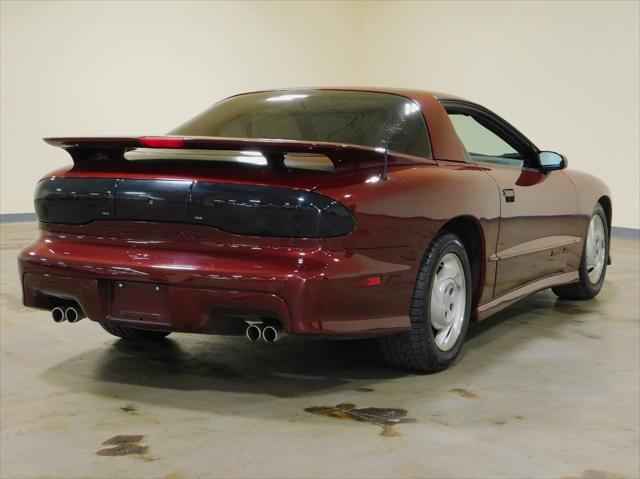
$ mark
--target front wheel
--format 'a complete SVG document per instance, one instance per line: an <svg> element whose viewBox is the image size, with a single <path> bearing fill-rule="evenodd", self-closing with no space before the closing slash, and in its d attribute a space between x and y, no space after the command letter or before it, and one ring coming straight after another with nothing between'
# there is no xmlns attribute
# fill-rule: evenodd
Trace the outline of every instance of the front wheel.
<svg viewBox="0 0 640 479"><path fill-rule="evenodd" d="M157 341L164 338L171 333L167 331L161 331L138 329L117 325L112 323L99 323L104 330L113 335L124 339L142 341Z"/></svg>
<svg viewBox="0 0 640 479"><path fill-rule="evenodd" d="M379 339L381 348L387 361L396 366L420 372L436 372L446 369L453 363L460 352L468 329L471 308L472 286L469 260L463 244L457 236L451 233L443 232L435 238L427 250L419 270L416 282L410 315L411 327L408 332Z"/></svg>
<svg viewBox="0 0 640 479"><path fill-rule="evenodd" d="M606 215L601 205L597 204L591 218L588 229L579 269L579 282L552 288L553 292L562 299L581 300L593 298L599 293L603 285L606 273L609 250L609 239Z"/></svg>

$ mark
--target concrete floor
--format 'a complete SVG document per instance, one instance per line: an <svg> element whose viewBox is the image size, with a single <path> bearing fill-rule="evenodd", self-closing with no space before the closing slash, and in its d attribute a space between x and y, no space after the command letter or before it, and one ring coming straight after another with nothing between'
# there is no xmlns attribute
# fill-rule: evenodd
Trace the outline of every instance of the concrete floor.
<svg viewBox="0 0 640 479"><path fill-rule="evenodd" d="M163 345L137 347L112 338L88 319L74 325L52 323L47 313L22 308L15 260L18 250L35 235L35 225L2 225L1 386L1 478L36 477L92 478L327 477L524 477L618 478L639 476L639 339L640 241L613 238L613 264L601 296L590 302L561 302L549 291L541 292L472 329L460 360L451 370L435 375L415 375L385 368L366 344L302 340L289 338L273 345L247 343L244 339L175 334ZM381 435L383 428L374 424L313 414L305 408L352 403L359 407L402 408L416 421L395 426L396 434Z"/></svg>

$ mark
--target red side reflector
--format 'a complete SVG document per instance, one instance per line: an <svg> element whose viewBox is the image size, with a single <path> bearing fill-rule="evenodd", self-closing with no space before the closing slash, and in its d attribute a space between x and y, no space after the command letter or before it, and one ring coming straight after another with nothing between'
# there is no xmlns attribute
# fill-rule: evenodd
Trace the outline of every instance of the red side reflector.
<svg viewBox="0 0 640 479"><path fill-rule="evenodd" d="M356 281L356 286L361 287L368 287L381 285L382 281L382 280L381 276L373 276L375 277L363 278Z"/></svg>
<svg viewBox="0 0 640 479"><path fill-rule="evenodd" d="M141 145L146 147L155 148L183 148L185 144L182 138L160 137L140 137L139 140Z"/></svg>

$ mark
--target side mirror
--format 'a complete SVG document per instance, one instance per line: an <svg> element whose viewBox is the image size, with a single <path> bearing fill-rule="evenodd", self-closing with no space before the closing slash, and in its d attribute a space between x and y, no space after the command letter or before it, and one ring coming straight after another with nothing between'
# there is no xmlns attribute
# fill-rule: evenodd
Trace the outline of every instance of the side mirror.
<svg viewBox="0 0 640 479"><path fill-rule="evenodd" d="M567 167L568 163L566 159L563 155L550 151L541 151L538 155L539 163L542 170L547 171L559 170L563 169Z"/></svg>

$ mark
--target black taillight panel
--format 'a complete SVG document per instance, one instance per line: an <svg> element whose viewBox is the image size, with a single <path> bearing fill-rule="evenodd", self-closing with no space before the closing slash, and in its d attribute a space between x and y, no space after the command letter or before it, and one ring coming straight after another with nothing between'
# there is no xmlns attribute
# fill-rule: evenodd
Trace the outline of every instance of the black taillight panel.
<svg viewBox="0 0 640 479"><path fill-rule="evenodd" d="M39 182L35 192L35 206L36 214L40 221L56 223L81 224L100 219L115 219L114 200L117 179L58 178L52 178Z"/></svg>
<svg viewBox="0 0 640 479"><path fill-rule="evenodd" d="M115 198L116 219L135 220L160 221L188 222L189 194L193 181L157 180L135 179L123 179L118 182Z"/></svg>
<svg viewBox="0 0 640 479"><path fill-rule="evenodd" d="M67 224L80 224L103 219L137 220L186 223L207 225L240 235L306 238L335 237L349 234L355 227L355 220L347 208L331 198L307 191L280 187L171 180L67 178L57 178L41 181L36 190L36 212L40 221Z"/></svg>
<svg viewBox="0 0 640 479"><path fill-rule="evenodd" d="M191 222L209 225L237 234L260 236L296 237L332 237L346 235L355 228L355 220L346 208L330 198L310 192L278 187L236 184L201 183L197 182L193 187L191 193Z"/></svg>

